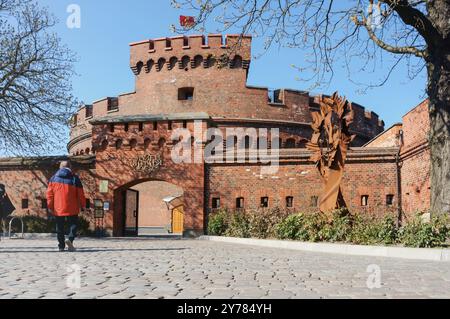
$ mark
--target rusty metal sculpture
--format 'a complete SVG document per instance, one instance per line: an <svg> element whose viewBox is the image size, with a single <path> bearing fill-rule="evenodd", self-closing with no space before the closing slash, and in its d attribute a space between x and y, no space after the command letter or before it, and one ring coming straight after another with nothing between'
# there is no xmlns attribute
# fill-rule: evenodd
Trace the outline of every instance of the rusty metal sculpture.
<svg viewBox="0 0 450 319"><path fill-rule="evenodd" d="M349 131L349 126L353 121L354 114L351 103L341 97L336 92L330 97L320 97L319 101L320 105L320 111L312 113L313 124L312 122L313 135L310 142L307 144L307 148L315 153L309 159L317 163L317 167L324 182L324 189L319 201L319 207L320 211L325 213L346 206L340 185L343 177L345 163L349 144L354 139L355 135L351 135Z"/></svg>

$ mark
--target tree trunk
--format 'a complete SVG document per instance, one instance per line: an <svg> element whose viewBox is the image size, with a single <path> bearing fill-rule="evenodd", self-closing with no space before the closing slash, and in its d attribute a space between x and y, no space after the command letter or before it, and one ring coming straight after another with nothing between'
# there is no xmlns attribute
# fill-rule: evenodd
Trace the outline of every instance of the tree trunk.
<svg viewBox="0 0 450 319"><path fill-rule="evenodd" d="M437 1L433 0L428 2L427 6L428 12L428 17L439 33L441 38L434 41L433 45L428 48L429 56L427 60L428 74L428 86L427 91L429 98L430 125L431 175L431 212L435 214L450 213L450 25L449 21L450 17L450 1Z"/></svg>
<svg viewBox="0 0 450 319"><path fill-rule="evenodd" d="M450 61L439 60L428 64L429 80L428 93L430 101L429 106L431 126L430 131L431 167L431 210L433 214L450 213L450 66L449 68ZM450 59L450 53L446 56Z"/></svg>
<svg viewBox="0 0 450 319"><path fill-rule="evenodd" d="M429 65L429 84L428 93L430 101L429 106L431 124L430 131L431 169L431 210L433 214L450 213L450 93L450 69L448 66L449 62L439 63Z"/></svg>

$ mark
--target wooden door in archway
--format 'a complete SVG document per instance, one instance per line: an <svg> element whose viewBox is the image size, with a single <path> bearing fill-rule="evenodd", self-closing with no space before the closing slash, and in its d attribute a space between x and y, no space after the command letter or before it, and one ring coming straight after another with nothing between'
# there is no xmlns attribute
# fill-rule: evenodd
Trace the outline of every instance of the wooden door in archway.
<svg viewBox="0 0 450 319"><path fill-rule="evenodd" d="M172 210L172 233L175 234L182 234L184 230L184 207L182 206L178 206Z"/></svg>
<svg viewBox="0 0 450 319"><path fill-rule="evenodd" d="M124 204L124 218L125 222L124 227L124 232L123 232L125 236L138 236L138 223L139 201L139 192L135 190L128 189L123 192Z"/></svg>

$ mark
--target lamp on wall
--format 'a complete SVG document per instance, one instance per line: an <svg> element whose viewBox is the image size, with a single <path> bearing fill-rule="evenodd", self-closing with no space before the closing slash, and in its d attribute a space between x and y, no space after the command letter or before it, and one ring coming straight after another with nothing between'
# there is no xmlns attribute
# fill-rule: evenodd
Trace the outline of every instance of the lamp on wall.
<svg viewBox="0 0 450 319"><path fill-rule="evenodd" d="M166 205L168 210L170 210L180 206L183 205L183 202L181 198L183 196L168 196L163 199Z"/></svg>

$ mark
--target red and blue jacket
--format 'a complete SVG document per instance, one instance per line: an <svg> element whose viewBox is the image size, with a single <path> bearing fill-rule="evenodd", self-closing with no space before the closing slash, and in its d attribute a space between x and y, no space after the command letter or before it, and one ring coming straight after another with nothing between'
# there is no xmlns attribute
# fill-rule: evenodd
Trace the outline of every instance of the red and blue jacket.
<svg viewBox="0 0 450 319"><path fill-rule="evenodd" d="M48 208L52 211L54 215L62 217L67 216L75 216L79 214L81 209L86 207L86 199L84 193L82 184L78 176L73 174L71 170L67 168L62 168L50 179L47 191L47 200Z"/></svg>

